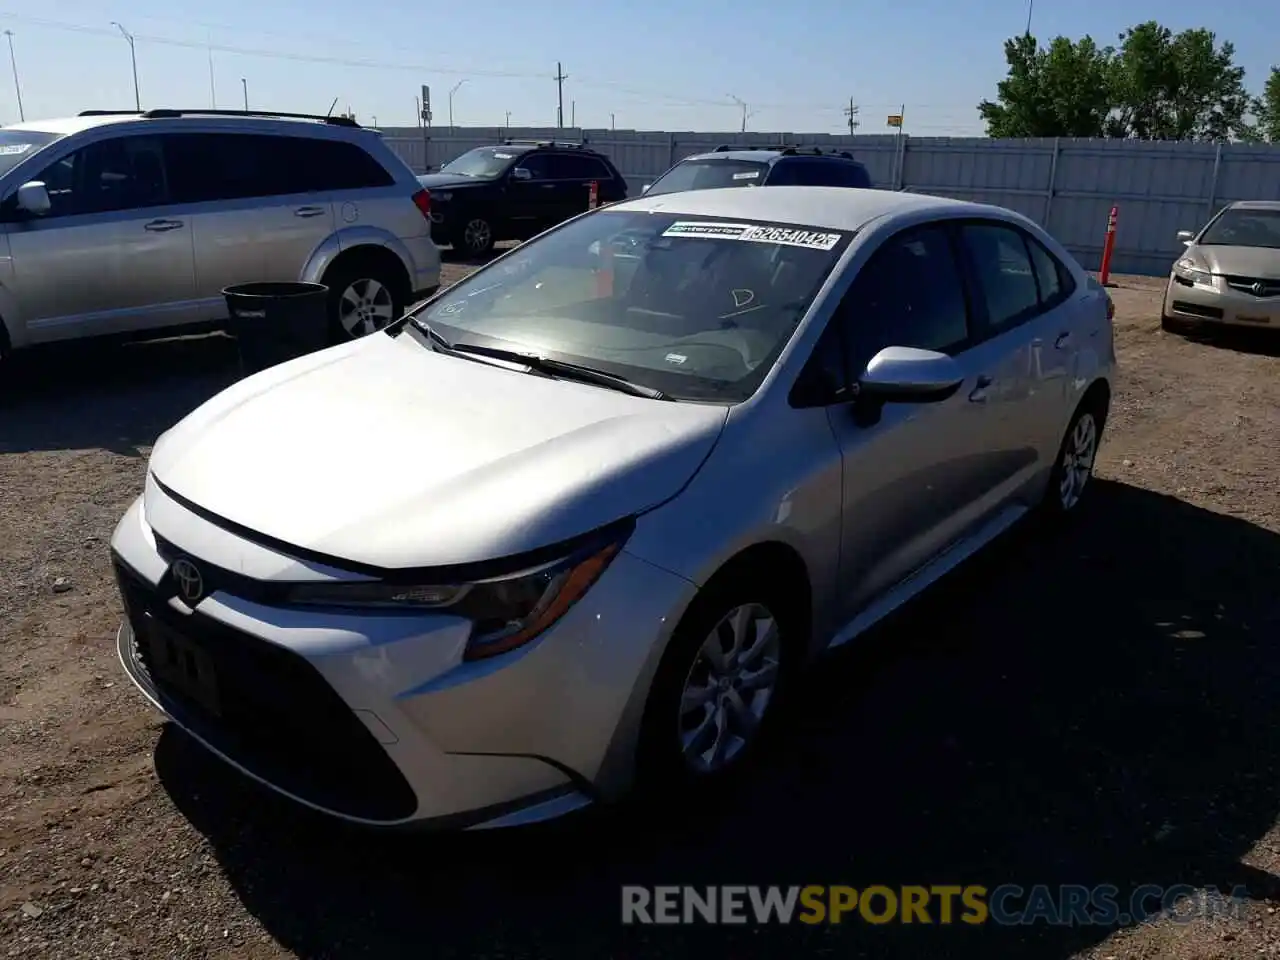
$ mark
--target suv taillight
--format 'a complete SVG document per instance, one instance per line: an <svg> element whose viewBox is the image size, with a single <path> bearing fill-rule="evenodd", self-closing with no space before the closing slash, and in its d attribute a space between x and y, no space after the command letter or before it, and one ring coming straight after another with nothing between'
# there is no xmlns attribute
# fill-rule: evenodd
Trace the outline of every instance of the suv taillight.
<svg viewBox="0 0 1280 960"><path fill-rule="evenodd" d="M425 189L421 189L412 196L412 200L421 213L425 218L429 219L430 215L430 195L429 191Z"/></svg>

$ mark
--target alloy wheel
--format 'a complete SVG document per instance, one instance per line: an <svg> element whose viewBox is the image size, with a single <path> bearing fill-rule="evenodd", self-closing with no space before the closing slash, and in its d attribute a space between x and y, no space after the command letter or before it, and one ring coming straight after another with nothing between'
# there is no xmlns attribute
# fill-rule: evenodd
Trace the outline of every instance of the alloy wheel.
<svg viewBox="0 0 1280 960"><path fill-rule="evenodd" d="M716 773L734 761L754 740L778 684L782 647L777 620L768 608L756 602L735 607L724 616L705 638L686 677L679 708L680 745L686 765L696 774Z"/></svg>
<svg viewBox="0 0 1280 960"><path fill-rule="evenodd" d="M477 217L466 224L463 235L464 243L468 251L477 254L486 251L491 244L492 230L488 222Z"/></svg>
<svg viewBox="0 0 1280 960"><path fill-rule="evenodd" d="M1092 474L1098 443L1097 421L1091 412L1086 411L1081 414L1063 446L1059 492L1060 505L1067 512L1077 505Z"/></svg>
<svg viewBox="0 0 1280 960"><path fill-rule="evenodd" d="M343 292L339 301L339 319L345 331L354 339L385 328L394 318L394 302L390 290L377 280L366 278L353 281Z"/></svg>

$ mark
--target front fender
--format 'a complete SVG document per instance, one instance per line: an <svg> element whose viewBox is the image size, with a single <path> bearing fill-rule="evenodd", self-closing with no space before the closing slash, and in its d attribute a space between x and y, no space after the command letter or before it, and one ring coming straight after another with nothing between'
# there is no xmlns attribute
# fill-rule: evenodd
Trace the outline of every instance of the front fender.
<svg viewBox="0 0 1280 960"><path fill-rule="evenodd" d="M308 259L300 279L306 282L319 283L329 268L342 253L361 246L375 246L385 248L397 256L409 277L413 278L416 274L416 264L406 245L393 234L385 230L367 225L355 225L341 229L327 237L315 250Z"/></svg>

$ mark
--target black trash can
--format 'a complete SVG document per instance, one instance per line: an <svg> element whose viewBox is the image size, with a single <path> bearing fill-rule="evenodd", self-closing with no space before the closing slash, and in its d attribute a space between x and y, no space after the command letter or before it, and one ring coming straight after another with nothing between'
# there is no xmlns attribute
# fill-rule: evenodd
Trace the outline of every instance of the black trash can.
<svg viewBox="0 0 1280 960"><path fill-rule="evenodd" d="M328 317L328 287L321 283L270 281L238 284L222 290L229 312L229 329L237 342L243 374L247 375L324 348L330 345Z"/></svg>

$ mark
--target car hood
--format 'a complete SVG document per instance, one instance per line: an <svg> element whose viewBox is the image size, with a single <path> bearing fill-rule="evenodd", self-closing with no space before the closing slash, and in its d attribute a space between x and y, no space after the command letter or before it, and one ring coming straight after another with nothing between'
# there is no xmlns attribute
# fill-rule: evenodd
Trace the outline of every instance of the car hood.
<svg viewBox="0 0 1280 960"><path fill-rule="evenodd" d="M396 568L461 564L507 557L554 544L654 506L677 494L709 455L726 421L727 406L648 400L589 385L552 379L432 352L412 335L377 335L294 360L245 379L206 402L158 439L149 468L161 485L217 517L306 550L375 567Z"/></svg>
<svg viewBox="0 0 1280 960"><path fill-rule="evenodd" d="M1208 266L1210 272L1216 274L1274 279L1280 279L1280 249L1221 245L1196 245L1193 253Z"/></svg>
<svg viewBox="0 0 1280 960"><path fill-rule="evenodd" d="M492 183L495 181L448 173L423 174L417 177L420 184L429 190L451 189L481 186Z"/></svg>

